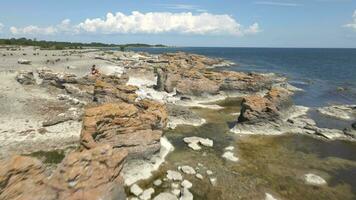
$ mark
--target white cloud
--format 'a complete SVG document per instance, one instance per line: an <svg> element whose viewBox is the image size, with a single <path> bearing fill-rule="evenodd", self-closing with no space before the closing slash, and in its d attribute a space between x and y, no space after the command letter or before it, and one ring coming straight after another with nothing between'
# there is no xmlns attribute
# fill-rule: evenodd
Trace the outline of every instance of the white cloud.
<svg viewBox="0 0 356 200"><path fill-rule="evenodd" d="M205 13L193 14L189 12L174 13L168 12L156 12L142 13L135 11L128 15L119 12L115 14L108 13L105 18L100 18L88 19L76 25L72 25L69 19L64 20L59 24L54 26L42 27L31 25L23 28L11 27L10 32L15 35L51 35L60 33L71 34L87 33L96 34L149 34L172 33L183 34L206 35L227 35L240 36L259 33L260 31L258 23L255 23L250 26L245 28L232 17L228 15L217 15L204 12Z"/></svg>
<svg viewBox="0 0 356 200"><path fill-rule="evenodd" d="M275 6L279 6L292 7L301 6L301 4L290 2L283 2L267 1L256 1L258 2L254 2L254 4L262 5Z"/></svg>
<svg viewBox="0 0 356 200"><path fill-rule="evenodd" d="M22 28L18 28L13 26L9 29L12 34L17 35L53 35L59 33L75 33L75 28L74 30L71 24L69 19L64 19L60 24L53 26L43 27L39 27L34 25L30 25Z"/></svg>
<svg viewBox="0 0 356 200"><path fill-rule="evenodd" d="M202 35L207 34L240 35L244 35L245 33L249 33L249 31L246 32L242 25L238 23L235 19L228 15L216 15L208 13L202 13L194 15L189 12L176 13L164 12L159 12L141 13L136 11L129 15L119 12L115 14L108 13L105 19L98 18L92 19L87 19L78 25L78 28L87 32L112 34L113 33L166 33L171 32L183 34L198 34Z"/></svg>
<svg viewBox="0 0 356 200"><path fill-rule="evenodd" d="M356 32L356 10L355 10L352 17L353 19L351 23L344 25L344 27L350 28L355 30Z"/></svg>
<svg viewBox="0 0 356 200"><path fill-rule="evenodd" d="M4 27L4 26L0 21L0 32L2 32L2 30Z"/></svg>

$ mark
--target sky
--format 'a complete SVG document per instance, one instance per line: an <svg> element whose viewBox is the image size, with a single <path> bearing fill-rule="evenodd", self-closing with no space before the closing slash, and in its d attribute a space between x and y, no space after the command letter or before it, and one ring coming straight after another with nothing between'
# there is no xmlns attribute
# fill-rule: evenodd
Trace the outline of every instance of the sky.
<svg viewBox="0 0 356 200"><path fill-rule="evenodd" d="M59 1L51 0L0 0L0 38L13 38L25 37L40 40L48 40L82 42L100 42L121 44L130 43L162 44L176 46L247 47L319 47L356 48L356 0L222 0L174 1L152 0L148 1L130 0L63 0Z"/></svg>

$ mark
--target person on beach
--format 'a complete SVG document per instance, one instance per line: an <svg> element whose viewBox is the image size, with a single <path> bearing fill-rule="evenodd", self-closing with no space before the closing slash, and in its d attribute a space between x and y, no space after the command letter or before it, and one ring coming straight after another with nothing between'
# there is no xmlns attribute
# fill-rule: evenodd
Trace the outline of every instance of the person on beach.
<svg viewBox="0 0 356 200"><path fill-rule="evenodd" d="M93 65L91 68L91 75L98 75L99 73L98 69L96 69L96 65Z"/></svg>

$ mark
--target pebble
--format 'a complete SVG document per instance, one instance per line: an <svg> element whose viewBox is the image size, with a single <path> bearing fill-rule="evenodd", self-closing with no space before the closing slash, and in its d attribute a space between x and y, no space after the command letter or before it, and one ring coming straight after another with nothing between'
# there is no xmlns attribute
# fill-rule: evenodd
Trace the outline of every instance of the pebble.
<svg viewBox="0 0 356 200"><path fill-rule="evenodd" d="M194 168L191 167L186 165L187 166L183 166L180 168L183 173L188 174L196 174L196 170L195 172Z"/></svg>
<svg viewBox="0 0 356 200"><path fill-rule="evenodd" d="M196 175L196 179L197 178L202 180L203 178L203 176L201 174L197 173Z"/></svg>
<svg viewBox="0 0 356 200"><path fill-rule="evenodd" d="M171 191L172 193L173 194L176 196L179 196L181 193L180 189L174 189Z"/></svg>
<svg viewBox="0 0 356 200"><path fill-rule="evenodd" d="M215 186L217 181L217 178L213 177L211 178L209 178L209 180L211 184L211 185Z"/></svg>
<svg viewBox="0 0 356 200"><path fill-rule="evenodd" d="M265 193L265 200L278 200L270 194L269 193Z"/></svg>
<svg viewBox="0 0 356 200"><path fill-rule="evenodd" d="M236 157L235 157L233 152L230 152L229 151L225 152L222 156L224 158L228 160L233 162L237 162L239 159Z"/></svg>
<svg viewBox="0 0 356 200"><path fill-rule="evenodd" d="M193 194L186 188L184 188L183 191L182 195L180 199L181 200L193 200Z"/></svg>
<svg viewBox="0 0 356 200"><path fill-rule="evenodd" d="M183 182L181 184L182 187L185 188L190 189L193 185L190 181L186 180L183 180Z"/></svg>
<svg viewBox="0 0 356 200"><path fill-rule="evenodd" d="M214 173L210 170L208 170L206 171L207 175L212 175Z"/></svg>
<svg viewBox="0 0 356 200"><path fill-rule="evenodd" d="M179 188L179 184L175 183L172 183L171 186L173 189L178 189Z"/></svg>
<svg viewBox="0 0 356 200"><path fill-rule="evenodd" d="M167 177L169 180L180 181L183 179L181 174L180 173L176 171L168 170L167 173Z"/></svg>
<svg viewBox="0 0 356 200"><path fill-rule="evenodd" d="M162 184L162 180L160 179L155 180L153 183L155 186L160 186Z"/></svg>
<svg viewBox="0 0 356 200"><path fill-rule="evenodd" d="M130 191L133 195L138 196L144 191L136 184L135 184L130 187Z"/></svg>
<svg viewBox="0 0 356 200"><path fill-rule="evenodd" d="M310 185L324 185L328 183L321 177L317 175L310 173L309 174L305 174L304 177L305 182Z"/></svg>
<svg viewBox="0 0 356 200"><path fill-rule="evenodd" d="M233 151L234 149L234 147L233 146L229 146L225 148L225 151Z"/></svg>
<svg viewBox="0 0 356 200"><path fill-rule="evenodd" d="M140 199L143 200L147 200L151 199L152 194L155 192L153 188L149 188L149 189L144 190L142 194L140 195Z"/></svg>

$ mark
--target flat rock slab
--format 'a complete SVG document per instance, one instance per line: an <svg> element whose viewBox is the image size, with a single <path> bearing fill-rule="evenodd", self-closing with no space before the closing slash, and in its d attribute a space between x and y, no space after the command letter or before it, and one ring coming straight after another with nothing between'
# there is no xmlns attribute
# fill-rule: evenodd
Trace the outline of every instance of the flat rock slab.
<svg viewBox="0 0 356 200"><path fill-rule="evenodd" d="M326 185L327 183L323 178L317 175L310 173L309 174L305 174L304 176L304 180L306 184L313 185Z"/></svg>
<svg viewBox="0 0 356 200"><path fill-rule="evenodd" d="M200 144L201 145L208 147L213 147L213 140L207 138L203 138L194 136L192 137L186 137L182 140L189 145L187 146L194 150L200 150L201 148Z"/></svg>
<svg viewBox="0 0 356 200"><path fill-rule="evenodd" d="M180 181L183 179L181 174L177 171L168 170L167 173L167 177L169 180Z"/></svg>

